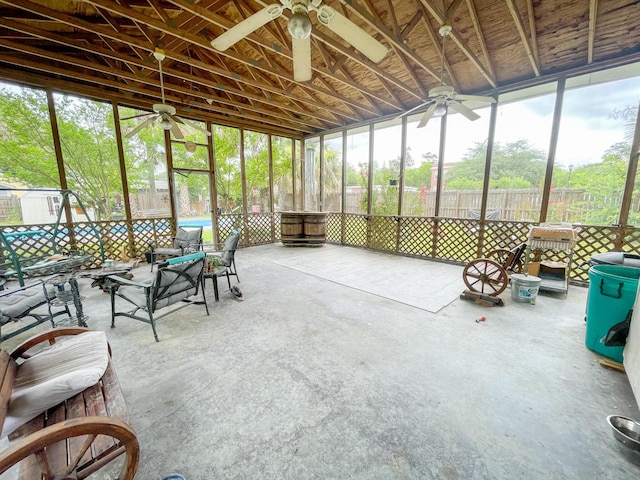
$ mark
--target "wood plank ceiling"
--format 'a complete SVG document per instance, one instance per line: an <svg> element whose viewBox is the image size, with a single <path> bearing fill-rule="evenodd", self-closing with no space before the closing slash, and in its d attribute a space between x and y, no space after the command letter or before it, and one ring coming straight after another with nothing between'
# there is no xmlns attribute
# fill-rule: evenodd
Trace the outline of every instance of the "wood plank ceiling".
<svg viewBox="0 0 640 480"><path fill-rule="evenodd" d="M111 100L147 110L161 98L158 65L151 53L159 46L167 56L163 66L167 102L176 107L179 115L296 137L400 113L423 103L430 88L439 84L442 39L437 30L447 20L454 26L445 50L444 82L454 86L458 93L491 93L511 86L547 79L566 71L626 63L640 59L640 0L326 0L322 2L349 18L388 47L390 52L379 64L373 63L317 21L312 12L312 81L299 84L293 80L291 40L287 27L290 10L224 52L217 52L209 42L243 19L278 0L229 1L225 0L0 0L0 78Z"/></svg>

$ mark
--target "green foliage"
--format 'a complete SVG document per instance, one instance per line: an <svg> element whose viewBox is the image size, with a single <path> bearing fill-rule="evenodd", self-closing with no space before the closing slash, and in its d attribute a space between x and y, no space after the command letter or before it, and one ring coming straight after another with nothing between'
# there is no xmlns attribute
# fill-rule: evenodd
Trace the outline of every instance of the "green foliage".
<svg viewBox="0 0 640 480"><path fill-rule="evenodd" d="M79 194L86 206L94 209L99 219L110 219L113 212L115 194L122 192L111 105L65 96L55 95L55 102L58 127L68 186ZM0 170L7 179L35 187L61 188L53 143L46 94L34 89L22 88L18 89L0 89L0 116L2 123L0 150Z"/></svg>
<svg viewBox="0 0 640 480"><path fill-rule="evenodd" d="M219 206L223 213L230 213L234 211L237 206L242 206L242 188L241 181L239 143L240 138L238 129L233 127L215 126L214 131L214 141L216 160L216 183L219 199Z"/></svg>
<svg viewBox="0 0 640 480"><path fill-rule="evenodd" d="M59 188L60 184L47 103L46 94L42 91L24 88L17 91L3 88L0 92L0 139L0 170L5 178L22 183L31 187L46 187Z"/></svg>
<svg viewBox="0 0 640 480"><path fill-rule="evenodd" d="M416 168L405 169L405 185L409 187L418 187L425 186L428 188L431 184L431 177L432 163L428 162L425 162Z"/></svg>
<svg viewBox="0 0 640 480"><path fill-rule="evenodd" d="M526 139L504 145L498 143L494 145L491 163L491 188L535 188L541 186L543 181L546 167L546 153L530 145ZM457 185L456 181L460 181L460 184L470 184L469 181L473 181L482 183L484 177L486 157L486 144L477 142L463 157L464 161L454 166L446 175L445 181L448 189L453 189L452 185ZM507 187L498 187L498 183Z"/></svg>
<svg viewBox="0 0 640 480"><path fill-rule="evenodd" d="M603 154L602 163L587 165L577 168L572 172L571 181L572 188L580 188L590 195L588 199L571 205L573 209L584 211L581 221L588 224L603 225L608 225L617 223L620 209L622 193L624 187L628 166L628 161L630 153L630 144L622 142L613 145Z"/></svg>

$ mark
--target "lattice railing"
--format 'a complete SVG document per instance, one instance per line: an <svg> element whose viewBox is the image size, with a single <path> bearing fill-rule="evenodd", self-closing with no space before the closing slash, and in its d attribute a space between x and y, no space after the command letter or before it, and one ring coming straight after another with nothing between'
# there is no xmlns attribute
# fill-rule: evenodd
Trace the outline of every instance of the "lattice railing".
<svg viewBox="0 0 640 480"><path fill-rule="evenodd" d="M273 243L275 240L275 226L274 215L267 213L263 213L257 214L253 213L247 215L244 222L242 230L242 236L245 243L249 245L259 245L269 243ZM278 223L278 231L279 229L279 221Z"/></svg>
<svg viewBox="0 0 640 480"><path fill-rule="evenodd" d="M464 264L495 249L510 249L526 241L531 222L483 221L457 218L407 217L373 215L329 213L327 217L327 242ZM143 258L150 242L160 246L169 246L176 230L174 221L169 218L126 221L95 222L103 241L106 258L120 259L124 251L128 257ZM593 255L611 251L640 252L640 228L608 226L594 226L580 225L575 227L578 231L578 238L573 257L571 280L582 284L588 282L587 268ZM219 218L219 244L235 229L240 230L242 247L280 242L280 213L224 215ZM38 260L54 253L52 243L54 224L1 227L12 240L12 247L23 257ZM96 260L91 266L100 267L99 245L90 226L85 223L74 224L74 245L67 230L62 227L58 233L58 247L63 250L78 249L93 255ZM568 261L568 252L545 252L545 259Z"/></svg>

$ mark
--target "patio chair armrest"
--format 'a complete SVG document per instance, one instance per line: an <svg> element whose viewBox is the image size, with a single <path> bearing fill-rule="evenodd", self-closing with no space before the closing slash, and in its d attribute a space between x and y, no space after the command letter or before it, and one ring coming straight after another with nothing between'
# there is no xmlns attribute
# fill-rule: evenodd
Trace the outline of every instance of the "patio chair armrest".
<svg viewBox="0 0 640 480"><path fill-rule="evenodd" d="M108 275L106 278L109 282L113 284L113 283L121 285L134 286L138 287L147 288L151 287L153 285L150 283L146 283L133 281L117 275Z"/></svg>
<svg viewBox="0 0 640 480"><path fill-rule="evenodd" d="M166 260L161 264L161 268L164 265L173 265L191 261L200 259L205 257L205 253L200 251L201 252L196 252L185 255L178 257L174 257Z"/></svg>

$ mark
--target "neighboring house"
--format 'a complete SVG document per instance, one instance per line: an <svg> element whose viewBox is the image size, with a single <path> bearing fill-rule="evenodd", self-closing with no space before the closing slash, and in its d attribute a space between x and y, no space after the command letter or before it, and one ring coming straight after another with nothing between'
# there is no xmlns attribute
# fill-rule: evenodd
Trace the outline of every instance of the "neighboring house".
<svg viewBox="0 0 640 480"><path fill-rule="evenodd" d="M24 194L20 199L20 208L21 206L23 224L27 225L32 224L56 223L62 197L60 193L53 191L32 190ZM72 221L77 222L83 222L88 220L87 216L83 214L81 209L73 204L73 197L71 197L72 201ZM88 210L89 217L94 218L92 210ZM63 212L62 221L66 221L66 216Z"/></svg>

